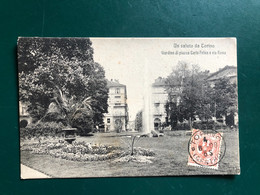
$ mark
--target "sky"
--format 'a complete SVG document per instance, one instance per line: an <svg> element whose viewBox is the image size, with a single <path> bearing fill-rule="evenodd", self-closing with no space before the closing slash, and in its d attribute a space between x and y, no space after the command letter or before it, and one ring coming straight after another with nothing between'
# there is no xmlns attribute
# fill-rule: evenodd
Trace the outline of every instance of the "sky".
<svg viewBox="0 0 260 195"><path fill-rule="evenodd" d="M228 65L237 66L236 45L236 39L232 38L148 38L91 38L92 44L94 51L94 61L100 63L105 69L107 79L118 79L120 83L125 84L127 88L127 99L129 110L129 115L130 121L134 120L137 112L143 109L143 99L145 88L145 83L152 84L157 77L167 77L172 71L179 61L184 61L191 65L196 64L200 66L201 70L208 70L212 73Z"/></svg>

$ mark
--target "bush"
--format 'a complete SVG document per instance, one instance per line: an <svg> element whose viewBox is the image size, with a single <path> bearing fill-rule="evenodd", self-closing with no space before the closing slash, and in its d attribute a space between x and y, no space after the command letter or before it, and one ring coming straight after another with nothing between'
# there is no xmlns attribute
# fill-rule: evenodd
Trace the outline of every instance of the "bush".
<svg viewBox="0 0 260 195"><path fill-rule="evenodd" d="M189 130L190 128L189 124L186 122L182 122L184 123L178 123L174 129L172 130Z"/></svg>
<svg viewBox="0 0 260 195"><path fill-rule="evenodd" d="M225 125L221 123L216 121L216 122L212 120L208 120L210 121L194 121L192 127L192 128L197 129L204 130L208 129L213 130L215 125L215 129L219 129L226 128L226 126ZM178 123L174 129L172 130L190 130L190 127L188 122L184 122L182 123Z"/></svg>
<svg viewBox="0 0 260 195"><path fill-rule="evenodd" d="M193 128L198 129L204 130L208 129L213 130L215 125L215 129L225 128L226 126L223 124L222 123L213 121L214 120L210 120L208 121L195 121L193 124Z"/></svg>
<svg viewBox="0 0 260 195"><path fill-rule="evenodd" d="M76 141L72 143L74 144L69 144L65 142L45 142L37 144L33 143L34 144L23 144L21 147L21 151L29 151L34 154L45 154L58 158L75 161L98 161L112 159L117 158L123 155L126 155L122 149L122 148L114 146L101 145L97 145L84 142L78 142ZM143 151L144 155L152 155L152 151Z"/></svg>
<svg viewBox="0 0 260 195"><path fill-rule="evenodd" d="M28 125L28 121L26 120L21 120L20 123L20 128L24 128Z"/></svg>
<svg viewBox="0 0 260 195"><path fill-rule="evenodd" d="M80 135L86 135L91 132L92 132L94 125L94 123L92 117L87 113L77 113L72 123L72 127L77 128L78 130L77 134L78 133Z"/></svg>
<svg viewBox="0 0 260 195"><path fill-rule="evenodd" d="M60 122L64 123L65 122L64 118L62 118L60 113L54 112L49 112L51 113L47 113L46 116L41 120L44 122Z"/></svg>
<svg viewBox="0 0 260 195"><path fill-rule="evenodd" d="M51 137L57 136L60 131L61 133L62 127L62 125L54 122L40 122L36 124L31 124L24 128L20 128L20 137L23 138L29 138L29 139L33 137L48 136L53 136Z"/></svg>

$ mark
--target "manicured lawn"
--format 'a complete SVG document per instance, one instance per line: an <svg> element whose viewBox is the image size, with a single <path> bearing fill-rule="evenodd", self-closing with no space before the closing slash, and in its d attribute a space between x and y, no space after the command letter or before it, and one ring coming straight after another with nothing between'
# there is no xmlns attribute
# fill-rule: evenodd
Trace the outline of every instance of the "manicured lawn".
<svg viewBox="0 0 260 195"><path fill-rule="evenodd" d="M56 158L46 155L33 154L27 151L21 151L21 163L53 177L103 177L128 176L156 176L179 175L190 175L213 174L217 174L219 175L237 173L239 172L238 138L238 131L224 131L224 136L226 143L226 152L224 158L220 161L218 170L191 166L187 166L188 158L188 143L190 136L185 135L185 131L179 131L169 136L153 138L143 137L136 143L135 147L140 147L150 149L155 152L155 156L151 159L152 163L120 162L115 161L115 159L102 161L92 161L82 162L72 161ZM77 140L92 143L107 145L112 145L121 146L127 151L130 138L125 136L118 136L121 134L109 133L96 133L94 136L77 138Z"/></svg>

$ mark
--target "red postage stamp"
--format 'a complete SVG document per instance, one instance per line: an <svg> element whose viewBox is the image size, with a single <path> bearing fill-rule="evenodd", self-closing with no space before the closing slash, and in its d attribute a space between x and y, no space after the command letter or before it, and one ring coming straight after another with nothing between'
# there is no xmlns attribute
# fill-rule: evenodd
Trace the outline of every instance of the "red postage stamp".
<svg viewBox="0 0 260 195"><path fill-rule="evenodd" d="M223 133L216 132L210 133L205 133L202 131L197 129L193 129L191 139L190 137L188 150L189 152L188 165L195 166L199 166L209 168L218 169L218 165L219 161L223 158L225 152L224 151L221 155L221 146L223 139Z"/></svg>

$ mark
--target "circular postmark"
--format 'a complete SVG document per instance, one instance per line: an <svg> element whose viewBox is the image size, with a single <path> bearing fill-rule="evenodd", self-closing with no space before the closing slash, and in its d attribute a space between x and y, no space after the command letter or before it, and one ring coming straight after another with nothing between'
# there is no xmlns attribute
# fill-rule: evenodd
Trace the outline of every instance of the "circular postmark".
<svg viewBox="0 0 260 195"><path fill-rule="evenodd" d="M218 168L218 164L223 158L225 154L226 148L226 144L222 133L212 130L203 131L201 130L193 129L191 138L190 139L188 143L188 152L189 154L188 165L192 165L197 166L197 165L202 166L214 168Z"/></svg>

